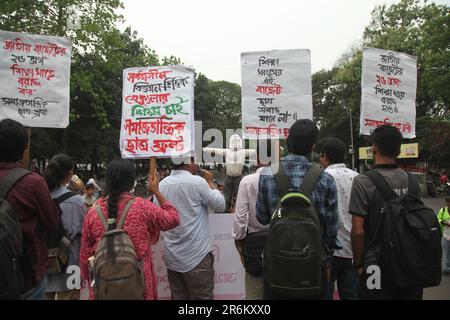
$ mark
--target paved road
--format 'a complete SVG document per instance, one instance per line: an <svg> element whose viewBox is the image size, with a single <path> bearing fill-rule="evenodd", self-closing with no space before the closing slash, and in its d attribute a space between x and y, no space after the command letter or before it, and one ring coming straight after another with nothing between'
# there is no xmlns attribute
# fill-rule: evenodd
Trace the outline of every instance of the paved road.
<svg viewBox="0 0 450 320"><path fill-rule="evenodd" d="M428 288L424 290L424 300L450 300L450 275L443 275L441 283L439 287ZM437 214L438 210L445 205L444 198L423 198L425 204L432 208Z"/></svg>

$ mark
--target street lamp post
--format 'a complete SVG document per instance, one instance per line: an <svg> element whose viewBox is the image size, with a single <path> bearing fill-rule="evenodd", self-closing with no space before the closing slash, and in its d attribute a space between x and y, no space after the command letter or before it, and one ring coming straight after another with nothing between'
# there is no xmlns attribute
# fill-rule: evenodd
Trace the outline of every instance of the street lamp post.
<svg viewBox="0 0 450 320"><path fill-rule="evenodd" d="M351 139L351 148L350 152L352 157L352 170L355 170L355 152L354 147L353 132L352 113L351 105L349 104L348 108L347 109L349 116L350 131Z"/></svg>

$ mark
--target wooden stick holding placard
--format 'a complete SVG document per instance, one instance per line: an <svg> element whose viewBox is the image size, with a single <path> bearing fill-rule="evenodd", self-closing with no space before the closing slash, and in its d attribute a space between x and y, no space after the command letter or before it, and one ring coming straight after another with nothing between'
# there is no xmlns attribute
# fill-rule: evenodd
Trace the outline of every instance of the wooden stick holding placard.
<svg viewBox="0 0 450 320"><path fill-rule="evenodd" d="M151 179L157 168L156 157L151 157L150 160L149 177Z"/></svg>
<svg viewBox="0 0 450 320"><path fill-rule="evenodd" d="M29 160L31 141L31 129L32 128L28 127L25 129L27 130L28 140L27 147L25 150L23 154L22 163L22 168L29 170Z"/></svg>

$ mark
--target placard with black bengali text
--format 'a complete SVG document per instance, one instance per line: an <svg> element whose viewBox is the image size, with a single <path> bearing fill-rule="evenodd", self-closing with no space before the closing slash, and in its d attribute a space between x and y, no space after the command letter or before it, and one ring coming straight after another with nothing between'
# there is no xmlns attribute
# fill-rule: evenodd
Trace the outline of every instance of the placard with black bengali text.
<svg viewBox="0 0 450 320"><path fill-rule="evenodd" d="M297 119L312 119L311 58L310 50L295 49L277 50L253 52L246 52L241 54L242 100L242 125L244 138L249 139L267 138L272 139L285 139L289 133L289 129Z"/></svg>
<svg viewBox="0 0 450 320"><path fill-rule="evenodd" d="M365 135L370 135L373 130L380 125L389 124L398 128L402 133L404 138L411 139L415 137L416 109L415 101L416 97L417 77L417 58L408 54L387 50L372 48L364 48L363 53L361 85L362 89L360 123L360 134Z"/></svg>

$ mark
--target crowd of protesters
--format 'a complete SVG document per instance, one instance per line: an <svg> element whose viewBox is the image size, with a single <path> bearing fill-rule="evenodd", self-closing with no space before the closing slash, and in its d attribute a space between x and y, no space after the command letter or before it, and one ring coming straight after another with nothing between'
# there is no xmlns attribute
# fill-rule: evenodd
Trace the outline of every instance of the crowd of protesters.
<svg viewBox="0 0 450 320"><path fill-rule="evenodd" d="M170 172L166 169L149 177L146 186L151 197L140 197L133 194L136 183L136 167L128 160L112 160L107 169L105 186L102 190L93 178L85 183L74 174L75 163L68 155L59 154L51 158L42 175L21 169L22 156L29 142L26 129L16 121L5 119L0 121L0 200L9 204L8 208L0 206L0 215L10 215L11 225L9 239L17 239L17 243L8 243L16 248L22 246L23 250L1 251L3 265L11 259L19 262L20 267L1 275L0 299L37 299L80 300L80 289L70 288L70 273L65 272L70 265L81 269L81 282L88 287L90 299L158 299L157 284L151 248L159 239L160 231L164 231L165 258L172 299L213 299L214 283L214 257L209 235L208 216L210 212L222 213L226 210L225 199L211 172L199 169L193 157L179 159ZM333 299L336 284L340 299L421 299L424 287L433 285L441 275L432 275L431 279L414 282L405 275L402 282L392 277L384 277L382 289L372 290L366 286L371 274L369 267L376 263L386 275L391 272L373 249L375 243L383 251L381 234L386 223L381 214L389 201L383 198L386 193L421 204L417 180L395 164L403 137L396 127L385 125L374 130L371 136L375 166L369 173L360 174L346 167L347 146L337 138L327 138L317 142L318 130L313 121L302 119L295 122L287 139L288 155L277 162L278 169L272 167L274 163L261 161L262 150L258 150L257 172L246 176L240 182L235 205L234 239L245 270L246 299ZM437 256L442 250L446 258L444 273L450 273L450 217L449 212L450 198L435 219L440 228L434 228L434 220L429 217L429 239L439 235L439 245L430 242L428 249ZM321 166L311 163L309 157L314 149L319 151ZM275 237L278 228L284 230L282 236ZM425 266L436 273L435 265L429 264ZM282 219L291 219L289 223L281 224ZM263 151L270 155L270 147Z"/></svg>

